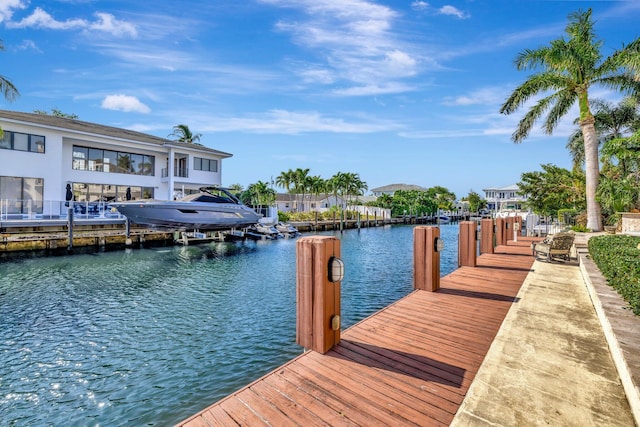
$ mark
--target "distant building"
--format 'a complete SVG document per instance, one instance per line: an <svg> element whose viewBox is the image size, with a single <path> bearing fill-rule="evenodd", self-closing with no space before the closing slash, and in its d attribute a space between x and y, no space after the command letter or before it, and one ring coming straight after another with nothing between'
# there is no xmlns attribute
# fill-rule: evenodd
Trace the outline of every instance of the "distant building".
<svg viewBox="0 0 640 427"><path fill-rule="evenodd" d="M276 202L277 210L281 212L324 212L329 210L334 206L338 206L342 208L346 207L346 201L340 197L322 195L318 196L309 194L305 194L303 198L301 194L278 193L276 197Z"/></svg>
<svg viewBox="0 0 640 427"><path fill-rule="evenodd" d="M193 143L182 143L134 131L48 115L0 110L0 125L5 133L0 140L0 214L22 215L59 214L65 210L65 201L88 202L105 202L117 200L151 198L166 200L194 191L203 186L219 185L221 181L222 160L233 155Z"/></svg>
<svg viewBox="0 0 640 427"><path fill-rule="evenodd" d="M483 189L485 193L485 199L487 202L487 207L490 211L499 212L508 210L519 211L523 210L524 203L526 202L527 198L518 194L519 188L516 184L503 187L491 187Z"/></svg>
<svg viewBox="0 0 640 427"><path fill-rule="evenodd" d="M384 194L391 196L395 194L396 191L400 190L407 191L414 190L423 191L427 191L428 189L421 187L417 185L401 184L392 184L376 188L370 190L374 196L378 197Z"/></svg>

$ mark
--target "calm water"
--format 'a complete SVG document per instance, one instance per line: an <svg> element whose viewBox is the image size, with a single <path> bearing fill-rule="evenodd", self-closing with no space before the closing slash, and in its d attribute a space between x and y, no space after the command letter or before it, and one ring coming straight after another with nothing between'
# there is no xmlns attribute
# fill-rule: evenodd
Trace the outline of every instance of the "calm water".
<svg viewBox="0 0 640 427"><path fill-rule="evenodd" d="M263 242L218 243L196 246L133 250L64 257L33 258L0 263L0 425L18 426L45 425L173 425L303 352L295 342L295 239ZM343 329L412 291L412 226L395 226L346 231L339 236L346 274L341 287ZM457 225L442 225L441 234L446 245L441 261L442 276L452 271L457 263Z"/></svg>

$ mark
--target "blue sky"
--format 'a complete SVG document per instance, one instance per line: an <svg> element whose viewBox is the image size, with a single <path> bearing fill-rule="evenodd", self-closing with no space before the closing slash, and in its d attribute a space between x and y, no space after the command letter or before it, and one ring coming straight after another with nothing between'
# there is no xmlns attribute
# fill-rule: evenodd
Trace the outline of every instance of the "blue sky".
<svg viewBox="0 0 640 427"><path fill-rule="evenodd" d="M206 146L234 154L223 162L223 185L269 182L286 169L310 168L310 174L328 178L339 171L358 173L370 188L396 183L446 187L461 197L490 186L505 186L518 182L522 173L538 170L543 162L571 168L566 146L576 113L561 123L553 136L545 135L537 124L527 141L516 145L509 138L526 109L506 117L498 112L507 95L529 75L514 68L513 60L523 49L540 47L563 35L569 13L591 7L605 55L640 36L640 3L636 1L558 1L478 0L458 1L276 0L146 1L50 0L44 1L0 0L0 35L6 50L0 53L0 74L12 81L22 94L13 104L0 99L0 108L27 112L56 109L79 115L79 119L167 137L175 124L187 124ZM592 96L618 101L617 95L595 87Z"/></svg>

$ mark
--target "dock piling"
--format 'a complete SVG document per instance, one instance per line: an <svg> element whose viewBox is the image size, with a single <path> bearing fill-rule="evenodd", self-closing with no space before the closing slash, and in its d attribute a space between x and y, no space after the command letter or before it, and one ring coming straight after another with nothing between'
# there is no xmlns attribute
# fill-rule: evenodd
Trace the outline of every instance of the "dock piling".
<svg viewBox="0 0 640 427"><path fill-rule="evenodd" d="M461 221L459 224L459 234L458 257L458 262L459 266L464 266L475 267L477 262L477 225L475 221Z"/></svg>
<svg viewBox="0 0 640 427"><path fill-rule="evenodd" d="M440 254L441 246L439 245L440 237L440 231L439 227L431 226L419 226L414 228L414 289L418 289L430 291L435 291L439 289L440 285Z"/></svg>
<svg viewBox="0 0 640 427"><path fill-rule="evenodd" d="M67 252L72 254L73 250L73 231L74 217L74 213L73 208L68 208L68 243Z"/></svg>
<svg viewBox="0 0 640 427"><path fill-rule="evenodd" d="M507 245L507 223L505 218L499 217L495 220L496 228L495 226L496 240L496 246Z"/></svg>
<svg viewBox="0 0 640 427"><path fill-rule="evenodd" d="M494 231L494 223L493 219L481 219L481 227L480 250L480 254L494 254L494 239L495 235Z"/></svg>
<svg viewBox="0 0 640 427"><path fill-rule="evenodd" d="M296 310L297 314L296 333L296 341L299 345L323 354L339 343L340 339L340 284L341 280L340 240L332 236L311 236L300 238L296 243ZM332 273L333 267L340 271Z"/></svg>

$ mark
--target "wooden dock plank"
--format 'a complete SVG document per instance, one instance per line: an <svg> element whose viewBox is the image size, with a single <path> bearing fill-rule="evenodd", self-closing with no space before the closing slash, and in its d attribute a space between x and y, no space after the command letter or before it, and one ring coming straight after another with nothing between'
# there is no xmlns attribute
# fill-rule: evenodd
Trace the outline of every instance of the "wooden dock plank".
<svg viewBox="0 0 640 427"><path fill-rule="evenodd" d="M463 267L442 278L438 292L415 291L343 332L339 344L324 355L310 351L179 424L183 426L224 425L331 425L346 426L365 425L432 426L449 425L459 407L503 320L533 264L529 241L524 240L497 247L494 254L484 254L477 258L477 267Z"/></svg>

